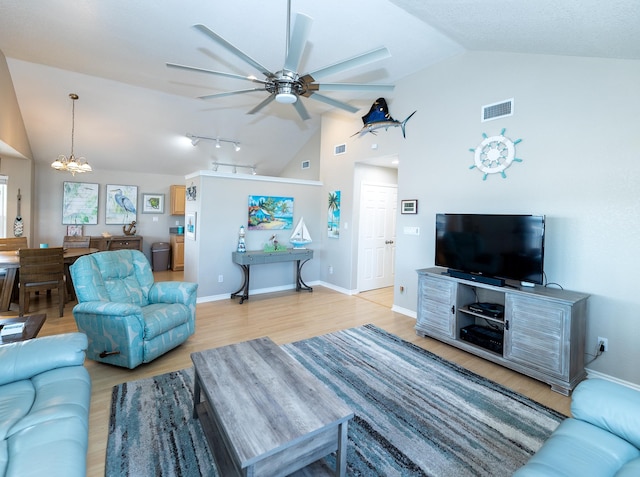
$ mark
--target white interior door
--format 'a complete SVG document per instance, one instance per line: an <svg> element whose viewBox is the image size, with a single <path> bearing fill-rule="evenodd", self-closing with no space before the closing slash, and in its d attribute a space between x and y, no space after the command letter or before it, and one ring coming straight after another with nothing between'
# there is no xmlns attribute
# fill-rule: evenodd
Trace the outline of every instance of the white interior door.
<svg viewBox="0 0 640 477"><path fill-rule="evenodd" d="M397 191L397 185L379 185L363 183L361 188L358 266L358 290L363 291L391 286L394 282L395 258Z"/></svg>

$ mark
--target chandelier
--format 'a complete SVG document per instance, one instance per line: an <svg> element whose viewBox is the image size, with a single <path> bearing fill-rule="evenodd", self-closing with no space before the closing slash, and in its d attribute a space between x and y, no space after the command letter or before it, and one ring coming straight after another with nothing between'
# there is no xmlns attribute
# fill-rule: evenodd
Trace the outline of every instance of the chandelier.
<svg viewBox="0 0 640 477"><path fill-rule="evenodd" d="M72 101L72 118L71 141L71 152L68 158L64 155L60 155L51 165L51 167L59 171L63 171L70 172L74 177L77 172L78 173L92 172L92 168L88 163L84 157L76 158L74 154L74 141L75 119L75 101L80 97L76 94L72 93L68 95Z"/></svg>

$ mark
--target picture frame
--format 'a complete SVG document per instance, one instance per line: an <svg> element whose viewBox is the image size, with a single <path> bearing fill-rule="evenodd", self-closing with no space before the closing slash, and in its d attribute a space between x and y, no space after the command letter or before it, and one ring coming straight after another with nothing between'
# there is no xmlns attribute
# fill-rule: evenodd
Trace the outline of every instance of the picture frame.
<svg viewBox="0 0 640 477"><path fill-rule="evenodd" d="M195 201L197 198L197 190L196 186L192 183L191 186L187 187L185 192L186 194L186 200L189 201Z"/></svg>
<svg viewBox="0 0 640 477"><path fill-rule="evenodd" d="M341 211L340 207L341 195L341 191L337 190L328 192L328 211L327 226L328 238L340 239L340 223Z"/></svg>
<svg viewBox="0 0 640 477"><path fill-rule="evenodd" d="M412 199L410 200L401 200L401 214L417 214L418 210L418 200L416 199Z"/></svg>
<svg viewBox="0 0 640 477"><path fill-rule="evenodd" d="M293 221L294 197L289 197L258 195L250 195L248 199L248 230L286 230L293 229Z"/></svg>
<svg viewBox="0 0 640 477"><path fill-rule="evenodd" d="M62 225L96 225L98 222L98 209L99 187L98 183L72 182L64 181L63 186Z"/></svg>
<svg viewBox="0 0 640 477"><path fill-rule="evenodd" d="M163 214L165 206L165 194L157 193L142 193L142 208L141 212L144 214Z"/></svg>
<svg viewBox="0 0 640 477"><path fill-rule="evenodd" d="M137 220L137 205L138 187L129 185L106 185L105 213L105 224L109 225L120 224L127 224Z"/></svg>
<svg viewBox="0 0 640 477"><path fill-rule="evenodd" d="M67 227L67 231L66 235L68 236L77 237L82 237L83 235L83 225L68 225Z"/></svg>
<svg viewBox="0 0 640 477"><path fill-rule="evenodd" d="M195 241L196 239L196 231L197 227L196 218L196 212L192 212L194 213L189 213L185 215L185 234L186 238Z"/></svg>

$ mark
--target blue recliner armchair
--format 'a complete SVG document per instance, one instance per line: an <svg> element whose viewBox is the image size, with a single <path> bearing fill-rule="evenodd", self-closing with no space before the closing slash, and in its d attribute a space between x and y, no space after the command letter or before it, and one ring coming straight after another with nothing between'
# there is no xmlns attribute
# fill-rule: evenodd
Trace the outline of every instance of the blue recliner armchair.
<svg viewBox="0 0 640 477"><path fill-rule="evenodd" d="M155 282L150 265L144 254L136 250L117 250L97 253L81 257L70 267L71 275L78 301L73 312L79 330L86 334L89 340L87 358L132 369L143 363L148 363L187 340L195 332L195 315L197 284L186 282Z"/></svg>

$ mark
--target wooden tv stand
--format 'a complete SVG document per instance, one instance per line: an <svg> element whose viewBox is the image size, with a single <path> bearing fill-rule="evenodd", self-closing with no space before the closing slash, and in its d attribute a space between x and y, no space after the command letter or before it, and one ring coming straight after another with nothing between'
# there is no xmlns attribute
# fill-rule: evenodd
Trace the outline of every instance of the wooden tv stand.
<svg viewBox="0 0 640 477"><path fill-rule="evenodd" d="M418 269L418 302L416 331L419 336L429 336L549 384L553 390L568 396L573 389L586 375L584 368L587 294L540 286L530 287L500 287L452 277L442 268ZM461 339L461 329L476 324L504 333L502 352ZM476 302L498 303L504 306L504 316L494 318L471 311L467 306Z"/></svg>

